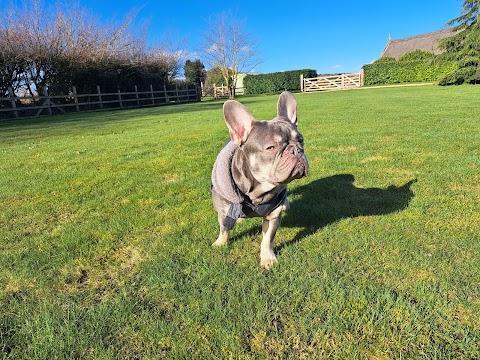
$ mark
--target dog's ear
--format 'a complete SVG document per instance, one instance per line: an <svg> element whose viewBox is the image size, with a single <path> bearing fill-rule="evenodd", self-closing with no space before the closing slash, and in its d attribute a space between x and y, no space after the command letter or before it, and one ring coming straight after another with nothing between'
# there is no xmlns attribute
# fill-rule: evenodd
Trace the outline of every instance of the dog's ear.
<svg viewBox="0 0 480 360"><path fill-rule="evenodd" d="M277 116L282 117L287 119L295 125L298 123L297 117L297 113L296 109L297 107L297 103L295 98L292 93L288 92L289 91L285 91L281 93L281 94L278 100L277 109Z"/></svg>
<svg viewBox="0 0 480 360"><path fill-rule="evenodd" d="M245 106L238 102L234 100L229 100L225 102L223 108L225 121L229 130L231 139L234 143L238 145L242 145L246 140L255 122L255 119L250 113Z"/></svg>

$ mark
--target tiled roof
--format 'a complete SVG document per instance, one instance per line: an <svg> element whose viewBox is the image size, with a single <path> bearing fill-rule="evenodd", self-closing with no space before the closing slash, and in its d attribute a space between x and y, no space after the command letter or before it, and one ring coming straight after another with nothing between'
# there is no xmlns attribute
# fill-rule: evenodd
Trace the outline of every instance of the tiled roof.
<svg viewBox="0 0 480 360"><path fill-rule="evenodd" d="M380 57L392 57L396 59L407 53L417 50L422 50L429 51L436 55L444 52L439 47L439 40L454 35L453 29L448 28L415 36L398 39L389 39L387 44Z"/></svg>

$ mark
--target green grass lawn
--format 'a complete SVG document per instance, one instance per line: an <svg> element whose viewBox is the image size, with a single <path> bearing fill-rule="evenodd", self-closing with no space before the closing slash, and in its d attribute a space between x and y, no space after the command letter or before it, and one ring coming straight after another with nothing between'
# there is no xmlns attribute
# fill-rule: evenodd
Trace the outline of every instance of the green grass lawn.
<svg viewBox="0 0 480 360"><path fill-rule="evenodd" d="M211 166L229 134L223 120L221 100L162 107L0 122L0 357L13 359L208 358L467 359L480 359L480 145L479 86L429 87L370 89L327 93L297 94L299 122L310 164L310 176L290 184L289 200L292 206L276 236L278 263L270 272L259 269L260 219L245 220L235 229L231 244L217 250L209 246L217 237L218 227L209 192ZM273 119L278 95L239 98L258 119Z"/></svg>

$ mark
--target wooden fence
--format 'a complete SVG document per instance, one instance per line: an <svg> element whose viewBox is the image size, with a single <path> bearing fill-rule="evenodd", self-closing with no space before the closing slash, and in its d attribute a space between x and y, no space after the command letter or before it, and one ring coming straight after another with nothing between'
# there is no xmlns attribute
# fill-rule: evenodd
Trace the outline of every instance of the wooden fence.
<svg viewBox="0 0 480 360"><path fill-rule="evenodd" d="M228 88L228 87L223 85L223 84L220 86L218 86L214 84L213 89L213 95L215 99L229 97Z"/></svg>
<svg viewBox="0 0 480 360"><path fill-rule="evenodd" d="M119 108L154 106L185 102L190 102L199 100L199 94L195 85L185 86L181 88L177 85L173 86L163 86L161 90L157 90L151 84L148 91L139 91L136 85L133 92L119 92L102 93L100 87L97 85L97 92L88 94L77 94L76 88L72 86L72 91L66 95L50 95L45 88L43 96L27 97L20 97L14 94L11 88L8 89L9 97L0 97L0 119L14 118L30 116L49 115L63 113L86 111L98 111Z"/></svg>
<svg viewBox="0 0 480 360"><path fill-rule="evenodd" d="M357 88L363 86L363 78L361 73L354 73L350 74L341 74L337 75L321 76L313 78L304 78L302 74L300 77L301 85L302 92L324 91L339 90Z"/></svg>
<svg viewBox="0 0 480 360"><path fill-rule="evenodd" d="M228 98L229 96L228 91L228 87L222 84L220 86L215 84L211 85L205 85L201 82L201 89L202 97L211 96L212 96L216 99L224 98ZM242 82L242 86L236 86L235 89L235 95L244 95L245 93L245 87L244 89L243 84Z"/></svg>

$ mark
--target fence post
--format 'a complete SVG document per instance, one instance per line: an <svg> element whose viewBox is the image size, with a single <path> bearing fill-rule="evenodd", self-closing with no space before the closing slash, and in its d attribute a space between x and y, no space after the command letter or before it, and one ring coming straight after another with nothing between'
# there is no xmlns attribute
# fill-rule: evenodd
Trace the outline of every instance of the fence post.
<svg viewBox="0 0 480 360"><path fill-rule="evenodd" d="M44 95L46 98L46 102L45 100L44 105L48 105L48 111L51 116L52 114L51 103L50 98L49 96L47 87L44 87Z"/></svg>
<svg viewBox="0 0 480 360"><path fill-rule="evenodd" d="M180 102L178 90L178 84L175 84L175 90L176 102Z"/></svg>
<svg viewBox="0 0 480 360"><path fill-rule="evenodd" d="M154 94L153 85L150 85L151 96L152 100L152 105L155 105L155 101Z"/></svg>
<svg viewBox="0 0 480 360"><path fill-rule="evenodd" d="M163 84L164 94L165 101L166 103L170 101L168 95L167 91L166 86L167 85Z"/></svg>
<svg viewBox="0 0 480 360"><path fill-rule="evenodd" d="M199 88L198 83L195 82L194 85L196 101L201 101L201 97L200 86Z"/></svg>
<svg viewBox="0 0 480 360"><path fill-rule="evenodd" d="M103 109L103 102L101 94L100 86L98 85L97 84L97 89L99 104L101 109Z"/></svg>
<svg viewBox="0 0 480 360"><path fill-rule="evenodd" d="M304 78L303 74L300 74L301 92L304 92L304 85L303 76Z"/></svg>
<svg viewBox="0 0 480 360"><path fill-rule="evenodd" d="M118 87L118 94L119 104L121 108L123 108L123 104L120 90Z"/></svg>
<svg viewBox="0 0 480 360"><path fill-rule="evenodd" d="M79 112L80 111L78 103L77 91L75 86L72 86L72 93L74 100L74 101L76 105L75 107L77 112Z"/></svg>
<svg viewBox="0 0 480 360"><path fill-rule="evenodd" d="M10 87L8 87L8 91L11 103L12 108L15 109L16 109L16 106L15 95L12 88ZM14 110L14 114L15 118L17 118L19 117L18 112L17 110Z"/></svg>
<svg viewBox="0 0 480 360"><path fill-rule="evenodd" d="M140 106L139 97L137 85L134 86L135 91L135 95L137 100L137 106Z"/></svg>

